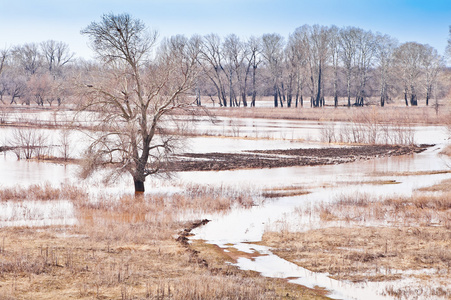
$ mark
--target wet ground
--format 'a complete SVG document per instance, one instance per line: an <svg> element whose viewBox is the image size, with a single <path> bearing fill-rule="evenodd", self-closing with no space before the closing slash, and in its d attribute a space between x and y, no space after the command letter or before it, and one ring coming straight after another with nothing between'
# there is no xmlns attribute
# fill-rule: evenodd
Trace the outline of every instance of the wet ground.
<svg viewBox="0 0 451 300"><path fill-rule="evenodd" d="M241 153L186 153L179 155L169 164L168 169L172 171L214 171L257 168L269 168L299 166L331 165L383 157L404 155L423 152L428 146L427 145L417 146L368 145L363 146L324 148L313 149L305 148L290 149L242 151Z"/></svg>

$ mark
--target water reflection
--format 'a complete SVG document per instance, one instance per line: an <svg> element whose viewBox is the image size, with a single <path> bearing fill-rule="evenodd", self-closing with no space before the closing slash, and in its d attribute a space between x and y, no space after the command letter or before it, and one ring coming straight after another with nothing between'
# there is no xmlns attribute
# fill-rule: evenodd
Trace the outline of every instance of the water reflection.
<svg viewBox="0 0 451 300"><path fill-rule="evenodd" d="M77 224L77 220L74 215L74 210L72 202L67 200L49 201L38 201L27 200L23 201L12 201L0 202L0 227L13 226L41 226L64 225L73 225Z"/></svg>

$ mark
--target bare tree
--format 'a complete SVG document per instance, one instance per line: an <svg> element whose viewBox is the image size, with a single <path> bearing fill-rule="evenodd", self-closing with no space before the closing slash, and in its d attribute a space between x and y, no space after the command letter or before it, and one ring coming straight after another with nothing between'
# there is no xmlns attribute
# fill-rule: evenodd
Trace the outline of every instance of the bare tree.
<svg viewBox="0 0 451 300"><path fill-rule="evenodd" d="M63 157L63 158L66 162L69 158L71 154L71 136L72 132L70 128L66 127L64 127L60 132L58 141L61 145L60 146L60 152Z"/></svg>
<svg viewBox="0 0 451 300"><path fill-rule="evenodd" d="M222 45L224 56L225 61L224 68L224 74L226 75L229 86L229 103L230 107L235 106L241 106L237 99L237 93L235 90L235 85L239 85L239 93L241 94L242 85L241 81L243 76L242 73L242 65L244 57L243 53L244 49L242 44L239 38L235 34L231 34L226 37Z"/></svg>
<svg viewBox="0 0 451 300"><path fill-rule="evenodd" d="M156 32L149 32L143 22L126 14L108 14L102 16L101 22L93 22L80 33L90 36L92 48L105 64L102 71L103 76L99 80L85 83L87 102L83 109L97 109L104 131L94 138L87 152L88 162L84 169L83 175L87 176L97 169L114 166L113 174L128 173L132 176L136 193L144 192L144 182L147 176L159 173L173 149L171 148L174 136L163 137L157 133L162 132L161 126L164 118L171 111L189 106L194 100L187 97L187 93L195 84L198 73L197 63L201 44L200 37L187 38L179 36L164 40L155 57L151 56L157 37Z"/></svg>
<svg viewBox="0 0 451 300"><path fill-rule="evenodd" d="M365 31L360 28L357 32L357 51L356 55L357 67L357 72L358 86L356 99L355 106L364 106L364 100L367 96L366 88L369 77L370 70L373 66L374 59L376 50L376 45L374 36L371 31Z"/></svg>
<svg viewBox="0 0 451 300"><path fill-rule="evenodd" d="M447 59L451 59L451 26L449 26L449 35L446 48L446 56L449 58Z"/></svg>
<svg viewBox="0 0 451 300"><path fill-rule="evenodd" d="M248 106L247 96L248 84L248 80L253 66L257 67L259 62L256 61L257 49L255 48L256 44L243 42L235 35L233 34L226 37L223 46L224 55L226 59L226 69L229 69L224 73L228 76L230 85L230 105L240 106L242 102L244 107ZM237 94L234 89L233 79L235 79L238 90L239 100L237 100ZM234 102L231 101L233 97Z"/></svg>
<svg viewBox="0 0 451 300"><path fill-rule="evenodd" d="M74 53L71 53L68 45L62 42L58 42L53 40L49 40L41 43L40 45L42 52L43 57L44 57L47 69L52 73L58 73L61 67L70 62L74 58Z"/></svg>
<svg viewBox="0 0 451 300"><path fill-rule="evenodd" d="M27 96L34 100L39 106L44 106L44 102L48 102L51 105L54 99L53 94L53 81L47 73L39 75L35 75L37 74L32 75L27 83Z"/></svg>
<svg viewBox="0 0 451 300"><path fill-rule="evenodd" d="M334 106L337 107L338 105L338 84L340 65L340 40L339 29L335 26L330 27L330 37L329 41L330 53L331 60L333 72L333 92Z"/></svg>
<svg viewBox="0 0 451 300"><path fill-rule="evenodd" d="M283 75L285 73L285 78L282 80L286 81L286 88L281 89L286 91L287 107L291 107L293 99L293 93L295 93L298 85L297 81L299 77L298 74L299 70L298 65L299 65L297 52L296 45L290 36L286 47L284 53L285 60L283 65L286 72L282 72Z"/></svg>
<svg viewBox="0 0 451 300"><path fill-rule="evenodd" d="M302 40L305 46L307 57L307 62L309 73L311 88L311 106L315 107L324 106L324 93L323 89L324 83L324 71L330 57L330 32L329 28L325 26L315 25L311 26L305 25L297 29L302 37Z"/></svg>
<svg viewBox="0 0 451 300"><path fill-rule="evenodd" d="M4 103L3 96L7 90L7 86L6 81L7 81L6 76L5 77L2 73L6 66L8 57L9 55L9 51L8 49L4 49L0 51L0 102Z"/></svg>
<svg viewBox="0 0 451 300"><path fill-rule="evenodd" d="M432 47L428 45L424 45L422 53L421 62L424 72L424 77L426 93L426 105L429 105L429 100L431 99L433 91L433 87L436 82L440 72L445 66L444 59L441 55L438 54L437 50Z"/></svg>
<svg viewBox="0 0 451 300"><path fill-rule="evenodd" d="M376 57L378 66L377 71L379 75L380 99L380 106L382 107L386 104L390 97L389 92L391 84L393 65L394 56L394 52L397 46L398 42L394 39L387 35L380 35L380 34L376 36Z"/></svg>
<svg viewBox="0 0 451 300"><path fill-rule="evenodd" d="M256 98L257 92L257 85L256 87L257 79L257 69L262 61L260 54L261 52L261 38L254 37L250 37L246 44L247 52L248 56L246 58L248 62L248 67L252 68L252 94L251 107L255 107Z"/></svg>
<svg viewBox="0 0 451 300"><path fill-rule="evenodd" d="M3 70L6 65L7 61L7 59L10 53L8 49L4 49L0 51L0 75L1 75Z"/></svg>
<svg viewBox="0 0 451 300"><path fill-rule="evenodd" d="M5 75L3 83L5 88L6 92L11 98L10 104L17 103L17 99L24 98L26 104L28 105L30 104L29 99L25 99L25 95L27 90L27 79L25 75L16 68L11 68L6 71L3 75Z"/></svg>
<svg viewBox="0 0 451 300"><path fill-rule="evenodd" d="M356 36L356 32L359 28L351 27L347 27L340 30L341 55L341 60L342 60L345 72L346 83L347 103L348 107L352 106L351 105L351 97L352 85L356 61L357 43Z"/></svg>
<svg viewBox="0 0 451 300"><path fill-rule="evenodd" d="M305 30L306 26L296 29L294 33L290 35L288 45L287 47L291 49L293 56L293 65L296 69L295 73L296 75L296 108L300 102L301 108L303 105L303 93L304 87L308 79L308 70L307 66L309 62L308 59L309 53L305 43L306 35Z"/></svg>
<svg viewBox="0 0 451 300"><path fill-rule="evenodd" d="M221 40L219 36L215 34L211 34L204 37L202 45L202 50L200 59L202 63L201 64L204 70L204 72L213 84L216 90L220 105L226 107L227 105L227 98L224 81L225 81L223 61L223 56L224 54L221 48Z"/></svg>
<svg viewBox="0 0 451 300"><path fill-rule="evenodd" d="M0 103L1 101L4 105L5 103L3 98L7 91L7 77L2 74L0 74Z"/></svg>
<svg viewBox="0 0 451 300"><path fill-rule="evenodd" d="M395 54L395 60L396 66L400 74L400 77L403 83L404 93L404 98L406 106L410 103L411 106L417 106L418 102L417 97L417 89L420 82L420 77L422 73L421 62L422 64L422 54L424 45L414 42L408 42L401 45L396 49Z"/></svg>
<svg viewBox="0 0 451 300"><path fill-rule="evenodd" d="M32 159L35 155L38 159L42 158L43 150L48 147L48 137L44 132L35 128L19 127L13 130L11 139L9 142L10 147L12 148L18 159L24 158L27 159Z"/></svg>
<svg viewBox="0 0 451 300"><path fill-rule="evenodd" d="M33 43L29 43L22 46L15 47L12 51L13 57L14 55L14 59L18 64L18 65L22 67L26 74L30 76L36 73L42 64L42 57L37 44Z"/></svg>
<svg viewBox="0 0 451 300"><path fill-rule="evenodd" d="M279 85L280 79L282 76L282 71L284 42L283 37L279 34L273 33L275 34L264 34L262 37L262 55L269 70L273 87L274 102L274 106L278 108L279 98L280 100L280 106L283 106L283 101L280 96L281 94Z"/></svg>

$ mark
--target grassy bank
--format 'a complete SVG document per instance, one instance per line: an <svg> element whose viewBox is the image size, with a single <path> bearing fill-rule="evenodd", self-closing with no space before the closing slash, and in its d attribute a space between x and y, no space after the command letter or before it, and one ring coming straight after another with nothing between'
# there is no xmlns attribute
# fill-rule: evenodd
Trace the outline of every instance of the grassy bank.
<svg viewBox="0 0 451 300"><path fill-rule="evenodd" d="M305 268L317 272L329 273L332 277L340 280L385 282L405 278L411 279L416 284L409 287L395 285L386 288L382 293L404 299L420 295L422 299L438 296L446 299L451 297L451 255L449 251L451 244L451 205L450 180L446 180L437 185L419 190L411 197L395 197L384 199L377 199L367 194L343 196L332 203L319 204L310 208L297 210L300 215L318 215L322 225L317 229L304 232L291 232L287 230L280 232L265 232L262 243L274 248L274 253Z"/></svg>

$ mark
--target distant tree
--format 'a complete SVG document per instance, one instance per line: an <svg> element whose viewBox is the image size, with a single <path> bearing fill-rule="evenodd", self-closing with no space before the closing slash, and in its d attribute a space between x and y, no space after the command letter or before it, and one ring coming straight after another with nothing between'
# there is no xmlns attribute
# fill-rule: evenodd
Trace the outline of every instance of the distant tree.
<svg viewBox="0 0 451 300"><path fill-rule="evenodd" d="M20 66L24 71L26 75L30 76L36 73L42 65L42 56L39 50L38 44L33 43L29 43L22 46L18 46L13 49L12 52L13 57L18 66Z"/></svg>
<svg viewBox="0 0 451 300"><path fill-rule="evenodd" d="M424 78L426 93L426 105L429 106L429 101L432 97L433 87L435 84L441 71L445 67L444 58L438 54L437 50L432 47L428 45L424 45L422 53L421 62L424 71Z"/></svg>
<svg viewBox="0 0 451 300"><path fill-rule="evenodd" d="M43 58L44 56L46 66L49 72L56 73L60 72L60 68L70 62L74 58L74 53L71 53L68 45L62 42L58 42L53 40L49 40L41 43L40 45L42 52Z"/></svg>
<svg viewBox="0 0 451 300"><path fill-rule="evenodd" d="M223 64L224 56L221 46L221 38L215 34L211 34L204 37L202 44L201 54L200 58L201 64L206 75L214 85L216 90L220 105L226 107L227 105L227 98L224 81L226 80L224 73L225 72Z"/></svg>
<svg viewBox="0 0 451 300"><path fill-rule="evenodd" d="M286 46L284 55L285 59L284 64L285 72L281 72L283 74L285 73L285 78L281 78L286 82L286 87L282 88L282 90L285 90L286 94L287 107L292 107L293 95L297 91L298 83L297 81L299 77L298 74L299 70L298 65L299 65L296 45L290 35L290 37Z"/></svg>
<svg viewBox="0 0 451 300"><path fill-rule="evenodd" d="M226 77L229 84L229 103L230 107L235 106L240 106L240 102L238 102L237 97L237 93L235 90L235 85L239 85L239 94L241 94L242 87L243 83L241 81L244 76L242 73L243 62L244 58L243 51L244 53L244 48L238 36L231 34L226 37L223 42L222 47L224 55L225 62L224 67L224 73Z"/></svg>
<svg viewBox="0 0 451 300"><path fill-rule="evenodd" d="M410 104L412 106L418 106L418 88L421 83L421 78L423 70L422 66L425 49L425 45L415 42L406 42L397 48L394 54L396 67L403 84L404 92L404 98L406 106Z"/></svg>
<svg viewBox="0 0 451 300"><path fill-rule="evenodd" d="M9 51L8 49L4 49L0 51L0 102L4 103L3 97L7 90L7 78L2 73L6 66L8 57L9 55Z"/></svg>
<svg viewBox="0 0 451 300"><path fill-rule="evenodd" d="M357 78L358 86L356 98L355 105L360 106L364 106L364 101L367 96L366 88L369 79L370 71L373 66L376 50L376 41L374 35L371 31L365 31L361 29L356 30L357 46L356 60L357 64Z"/></svg>
<svg viewBox="0 0 451 300"><path fill-rule="evenodd" d="M330 29L326 26L315 25L311 26L305 25L297 29L303 37L302 39L306 48L307 58L307 62L311 84L311 106L315 107L324 106L324 93L323 88L325 79L324 76L324 72L330 58Z"/></svg>
<svg viewBox="0 0 451 300"><path fill-rule="evenodd" d="M303 93L304 87L308 79L307 65L309 61L308 60L308 48L305 43L305 27L301 27L296 29L294 33L290 35L287 48L288 47L293 54L292 59L292 63L296 68L295 74L296 74L296 102L295 106L298 107L299 102L302 108L303 104Z"/></svg>
<svg viewBox="0 0 451 300"><path fill-rule="evenodd" d="M247 43L240 40L236 35L233 34L226 37L223 46L227 63L229 70L226 74L232 70L235 76L230 76L231 79L235 78L239 96L239 100L237 100L236 92L230 93L230 97L234 97L235 105L240 106L242 102L244 108L248 106L247 96L248 90L248 81L251 74L251 68L258 66L257 55L257 48L255 48L256 44L254 44L252 39Z"/></svg>
<svg viewBox="0 0 451 300"><path fill-rule="evenodd" d="M380 34L376 36L376 52L377 70L379 77L380 106L384 107L390 97L389 94L390 86L394 84L391 83L394 58L394 53L398 43L397 40L387 35L382 35Z"/></svg>
<svg viewBox="0 0 451 300"><path fill-rule="evenodd" d="M331 61L332 65L333 75L333 92L334 106L337 107L338 105L338 85L340 65L341 60L340 59L340 50L341 52L340 43L340 36L338 27L332 26L330 29L330 35L329 44Z"/></svg>
<svg viewBox="0 0 451 300"><path fill-rule="evenodd" d="M43 74L37 75L36 74L31 76L27 83L27 96L34 100L37 105L43 106L46 101L50 106L55 99L54 94L54 81L48 73Z"/></svg>
<svg viewBox="0 0 451 300"><path fill-rule="evenodd" d="M449 58L447 59L451 59L451 26L449 26L449 35L447 43L446 52L446 56Z"/></svg>
<svg viewBox="0 0 451 300"><path fill-rule="evenodd" d="M247 49L247 55L246 59L248 63L248 67L252 68L252 94L251 107L255 107L256 98L257 92L257 69L262 61L260 53L261 53L261 39L253 36L248 39L248 40L245 46Z"/></svg>
<svg viewBox="0 0 451 300"><path fill-rule="evenodd" d="M343 63L345 74L346 84L347 104L349 108L351 105L351 97L353 80L356 67L357 40L357 34L358 28L352 27L347 27L340 30L340 39L339 39L341 51L341 59Z"/></svg>
<svg viewBox="0 0 451 300"><path fill-rule="evenodd" d="M27 77L21 71L16 68L10 68L3 74L4 76L2 79L5 91L11 97L10 104L17 104L17 100L23 98L25 104L29 105L30 103L29 98L25 97L27 89Z"/></svg>
<svg viewBox="0 0 451 300"><path fill-rule="evenodd" d="M1 75L3 70L6 65L7 61L7 59L9 55L10 54L8 49L4 49L0 51L0 75Z"/></svg>
<svg viewBox="0 0 451 300"><path fill-rule="evenodd" d="M130 173L134 181L135 193L144 192L144 182L147 176L159 173L173 150L174 135L163 136L162 126L164 118L171 111L189 106L195 101L186 94L195 86L198 71L198 59L202 40L196 36L189 39L183 36L176 36L164 40L156 52L156 56L151 56L156 44L157 33L148 30L143 22L126 14L105 14L99 22L93 22L80 32L90 37L92 48L104 64L100 72L84 83L83 93L87 98L87 102L83 109L95 109L99 115L98 119L104 128L92 141L87 152L87 160L82 175L88 176L98 168L114 167L113 174Z"/></svg>
<svg viewBox="0 0 451 300"><path fill-rule="evenodd" d="M271 77L271 81L273 86L274 106L277 107L280 99L280 106L283 107L283 100L280 96L281 94L279 84L280 80L282 76L283 54L284 46L284 41L283 37L279 34L274 33L272 34L264 34L262 37L262 50L261 52Z"/></svg>

